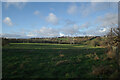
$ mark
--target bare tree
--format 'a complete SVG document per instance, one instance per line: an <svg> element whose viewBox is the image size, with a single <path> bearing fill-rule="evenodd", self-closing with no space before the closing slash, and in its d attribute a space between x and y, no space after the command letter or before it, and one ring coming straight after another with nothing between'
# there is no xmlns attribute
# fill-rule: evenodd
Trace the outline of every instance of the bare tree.
<svg viewBox="0 0 120 80"><path fill-rule="evenodd" d="M108 41L108 51L110 51L110 52L115 54L116 56L115 57L117 65L117 71L119 72L120 71L120 67L119 62L120 64L119 58L120 54L119 56L120 50L119 51L120 47L120 28L119 27L117 28L111 28L111 29L107 36L108 37L107 41L108 39L107 43Z"/></svg>

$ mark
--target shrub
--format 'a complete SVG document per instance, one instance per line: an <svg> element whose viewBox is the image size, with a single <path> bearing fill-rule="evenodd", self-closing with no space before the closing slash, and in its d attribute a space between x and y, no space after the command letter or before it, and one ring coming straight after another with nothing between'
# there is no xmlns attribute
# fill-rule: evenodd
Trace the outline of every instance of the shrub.
<svg viewBox="0 0 120 80"><path fill-rule="evenodd" d="M108 58L111 58L112 59L116 57L116 47L110 47L107 54Z"/></svg>
<svg viewBox="0 0 120 80"><path fill-rule="evenodd" d="M107 42L105 41L100 41L100 46L107 46Z"/></svg>
<svg viewBox="0 0 120 80"><path fill-rule="evenodd" d="M58 61L56 64L56 66L63 64L67 64L71 62L67 60L61 60L63 61Z"/></svg>
<svg viewBox="0 0 120 80"><path fill-rule="evenodd" d="M114 71L114 69L112 67L108 66L100 66L98 67L93 67L93 69L92 74L97 76L100 75L105 75L103 74L111 75Z"/></svg>
<svg viewBox="0 0 120 80"><path fill-rule="evenodd" d="M9 41L7 40L2 40L2 46L8 45L9 43Z"/></svg>
<svg viewBox="0 0 120 80"><path fill-rule="evenodd" d="M100 46L98 41L94 40L91 41L91 46L97 47L95 46Z"/></svg>
<svg viewBox="0 0 120 80"><path fill-rule="evenodd" d="M58 56L63 57L64 57L64 54L61 54Z"/></svg>

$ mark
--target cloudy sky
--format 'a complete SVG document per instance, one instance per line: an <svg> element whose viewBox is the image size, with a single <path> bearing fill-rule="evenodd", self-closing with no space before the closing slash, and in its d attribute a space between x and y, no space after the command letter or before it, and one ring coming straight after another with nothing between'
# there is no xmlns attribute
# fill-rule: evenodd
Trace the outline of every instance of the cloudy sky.
<svg viewBox="0 0 120 80"><path fill-rule="evenodd" d="M4 37L15 38L19 38L38 37L48 37L67 36L93 36L104 35L108 32L110 28L114 26L114 27L117 26L118 20L118 6L116 2L3 2L2 5L2 34Z"/></svg>

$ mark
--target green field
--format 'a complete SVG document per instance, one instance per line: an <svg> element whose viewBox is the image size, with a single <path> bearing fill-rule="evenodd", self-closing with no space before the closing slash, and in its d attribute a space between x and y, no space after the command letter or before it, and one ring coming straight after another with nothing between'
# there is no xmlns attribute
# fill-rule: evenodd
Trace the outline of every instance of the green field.
<svg viewBox="0 0 120 80"><path fill-rule="evenodd" d="M100 47L94 47L85 45L71 44L57 44L39 43L10 43L10 44L3 47L2 54L2 58L3 64L2 62L3 71L2 76L3 74L3 78L107 78L111 76L115 71L116 65L114 60L105 59L106 56L105 51L107 49Z"/></svg>

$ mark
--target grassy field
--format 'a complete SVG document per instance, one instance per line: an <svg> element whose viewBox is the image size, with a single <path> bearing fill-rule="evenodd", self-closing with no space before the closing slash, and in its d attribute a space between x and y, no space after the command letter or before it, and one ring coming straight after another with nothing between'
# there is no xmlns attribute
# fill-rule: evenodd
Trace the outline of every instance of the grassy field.
<svg viewBox="0 0 120 80"><path fill-rule="evenodd" d="M3 62L2 66L3 64L3 78L107 78L111 76L115 71L116 65L114 61L105 59L105 50L107 49L100 47L94 47L85 45L69 44L57 44L39 43L11 43L8 45L3 47L2 58Z"/></svg>

